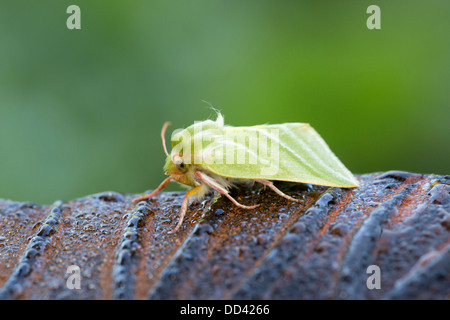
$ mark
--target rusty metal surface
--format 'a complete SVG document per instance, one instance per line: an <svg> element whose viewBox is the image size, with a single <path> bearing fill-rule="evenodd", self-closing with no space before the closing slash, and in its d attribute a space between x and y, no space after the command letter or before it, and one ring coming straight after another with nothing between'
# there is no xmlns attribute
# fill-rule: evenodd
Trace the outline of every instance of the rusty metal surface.
<svg viewBox="0 0 450 320"><path fill-rule="evenodd" d="M450 176L424 175L393 171L358 176L361 183L358 189L344 189L285 183L277 184L287 193L304 201L300 204L287 201L268 190L254 188L235 190L233 196L243 204L262 204L256 210L245 210L234 206L226 199L211 196L201 203L191 204L182 227L177 234L169 234L176 224L183 193L163 193L149 202L131 203L136 196L109 192L97 194L67 202L58 201L49 206L0 200L0 299L450 299ZM366 268L371 265L379 265L381 274L381 289L368 289L366 282L369 275ZM80 271L80 289L69 289L67 267L77 265Z"/></svg>

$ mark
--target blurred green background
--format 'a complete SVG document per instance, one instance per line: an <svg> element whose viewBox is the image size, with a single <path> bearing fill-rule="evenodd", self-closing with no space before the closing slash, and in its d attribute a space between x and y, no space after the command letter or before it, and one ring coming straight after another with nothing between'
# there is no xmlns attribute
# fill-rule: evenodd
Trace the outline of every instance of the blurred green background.
<svg viewBox="0 0 450 320"><path fill-rule="evenodd" d="M171 120L173 130L214 115L204 99L223 112L226 123L234 126L289 122L308 122L318 131L346 166L355 174L396 169L424 173L450 174L450 105L450 36L449 1L220 1L216 0L164 1L0 1L0 197L47 204L59 199L67 200L107 190L136 193L155 188L164 178L162 168L165 158L160 139L160 130L164 121ZM368 30L366 7L375 3L381 7L381 30ZM66 9L71 3L81 7L81 30L68 30ZM183 190L174 184L167 190Z"/></svg>

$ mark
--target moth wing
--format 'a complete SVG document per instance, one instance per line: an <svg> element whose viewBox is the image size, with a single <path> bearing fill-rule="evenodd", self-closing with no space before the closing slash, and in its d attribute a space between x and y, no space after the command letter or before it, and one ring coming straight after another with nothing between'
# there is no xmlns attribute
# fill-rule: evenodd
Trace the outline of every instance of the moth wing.
<svg viewBox="0 0 450 320"><path fill-rule="evenodd" d="M355 187L359 184L353 175L340 161L320 136L308 123L287 123L285 124L256 126L248 127L225 127L224 134L220 143L216 143L214 148L208 151L214 155L209 157L209 161L201 166L214 173L226 177L240 179L259 179L288 181L338 187Z"/></svg>

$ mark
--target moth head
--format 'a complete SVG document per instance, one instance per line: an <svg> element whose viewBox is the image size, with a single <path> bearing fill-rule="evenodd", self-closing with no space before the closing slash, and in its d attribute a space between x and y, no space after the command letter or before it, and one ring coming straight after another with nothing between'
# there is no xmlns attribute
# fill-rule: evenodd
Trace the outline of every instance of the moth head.
<svg viewBox="0 0 450 320"><path fill-rule="evenodd" d="M166 162L164 168L166 175L183 175L187 173L189 169L190 165L190 164L185 163L185 162L182 157L178 156L179 155L171 156L170 155L166 158Z"/></svg>
<svg viewBox="0 0 450 320"><path fill-rule="evenodd" d="M169 154L166 148L165 139L165 132L167 128L170 124L170 122L166 122L163 127L161 133L162 142L164 150L167 157L165 162L164 169L166 175L170 175L172 179L181 183L188 185L192 185L193 182L191 177L187 174L189 170L190 164L186 163L185 159L184 159L183 155L173 154Z"/></svg>

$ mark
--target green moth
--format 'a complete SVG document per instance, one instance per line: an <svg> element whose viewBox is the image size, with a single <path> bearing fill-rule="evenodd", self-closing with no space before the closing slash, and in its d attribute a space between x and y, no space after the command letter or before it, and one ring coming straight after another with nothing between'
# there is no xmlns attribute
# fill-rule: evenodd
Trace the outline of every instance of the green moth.
<svg viewBox="0 0 450 320"><path fill-rule="evenodd" d="M279 195L291 201L301 201L285 194L273 185L272 181L287 181L345 188L357 187L359 183L352 174L338 159L319 135L308 123L290 123L241 127L225 126L223 117L219 112L216 121L210 120L196 122L187 128L175 131L172 135L172 148L170 155L166 149L165 136L166 129L171 124L167 121L162 128L161 134L164 150L167 156L164 168L165 174L169 176L151 193L134 200L138 202L153 197L173 180L192 188L186 194L182 203L179 220L173 232L177 231L180 227L187 209L189 198L194 197L201 199L212 189L227 197L236 205L245 209L255 209L258 205L247 206L239 203L227 193L231 187L250 181L257 182L269 187Z"/></svg>

